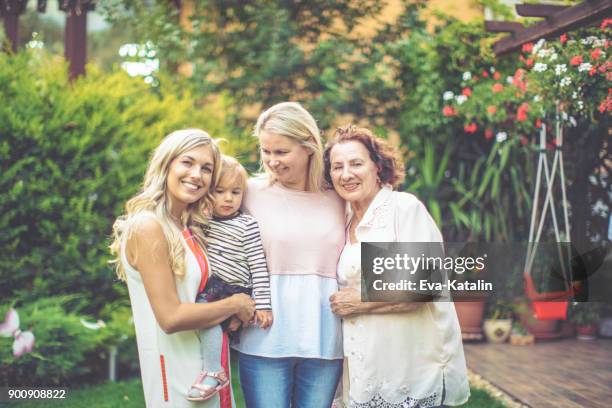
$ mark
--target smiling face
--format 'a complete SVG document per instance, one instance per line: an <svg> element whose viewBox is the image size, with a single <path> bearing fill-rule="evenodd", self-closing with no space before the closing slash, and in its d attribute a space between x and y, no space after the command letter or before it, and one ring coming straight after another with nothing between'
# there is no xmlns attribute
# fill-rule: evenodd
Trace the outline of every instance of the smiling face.
<svg viewBox="0 0 612 408"><path fill-rule="evenodd" d="M189 205L201 199L208 191L211 184L214 165L214 156L210 145L205 145L189 150L176 157L170 164L166 183L167 187L167 192L170 200L172 213L176 216L180 216L181 212Z"/></svg>
<svg viewBox="0 0 612 408"><path fill-rule="evenodd" d="M265 131L262 131L259 136L261 151L262 161L264 165L276 178L284 187L299 190L305 190L308 177L308 169L311 152L299 143L288 137L279 135Z"/></svg>
<svg viewBox="0 0 612 408"><path fill-rule="evenodd" d="M244 182L241 176L237 174L233 175L229 175L221 178L213 193L214 200L215 200L213 212L216 217L225 218L230 217L237 213L241 206L244 190Z"/></svg>
<svg viewBox="0 0 612 408"><path fill-rule="evenodd" d="M330 153L330 172L333 185L337 193L344 199L354 205L366 208L380 189L380 185L377 181L378 177L378 169L376 165L372 160L366 147L361 143L357 141L348 141L334 145Z"/></svg>

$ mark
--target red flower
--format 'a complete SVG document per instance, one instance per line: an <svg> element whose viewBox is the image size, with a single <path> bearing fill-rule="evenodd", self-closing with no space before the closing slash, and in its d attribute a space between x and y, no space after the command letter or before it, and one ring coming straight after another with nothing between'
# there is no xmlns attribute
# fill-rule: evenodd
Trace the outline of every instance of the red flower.
<svg viewBox="0 0 612 408"><path fill-rule="evenodd" d="M519 68L519 69L516 70L514 76L514 81L522 80L526 72L524 69Z"/></svg>
<svg viewBox="0 0 612 408"><path fill-rule="evenodd" d="M612 25L612 19L604 19L600 27L603 31L608 25Z"/></svg>
<svg viewBox="0 0 612 408"><path fill-rule="evenodd" d="M497 110L496 106L491 105L487 107L487 111L488 113L493 115L494 114L495 114Z"/></svg>
<svg viewBox="0 0 612 408"><path fill-rule="evenodd" d="M495 94L496 93L502 92L504 88L502 84L500 83L496 83L492 86L492 90Z"/></svg>
<svg viewBox="0 0 612 408"><path fill-rule="evenodd" d="M606 80L608 81L612 81L612 70L611 72L607 72L606 75Z"/></svg>
<svg viewBox="0 0 612 408"><path fill-rule="evenodd" d="M468 125L465 125L464 127L464 131L467 133L474 133L477 131L477 127L476 123L472 123Z"/></svg>
<svg viewBox="0 0 612 408"><path fill-rule="evenodd" d="M527 44L523 44L522 49L523 52L526 53L531 53L533 49L533 43L525 43Z"/></svg>
<svg viewBox="0 0 612 408"><path fill-rule="evenodd" d="M606 110L611 111L612 111L612 97L609 95L608 95L605 101L606 103Z"/></svg>
<svg viewBox="0 0 612 408"><path fill-rule="evenodd" d="M517 111L517 120L523 122L521 121L525 121L527 118L528 104L526 103L522 103L519 107Z"/></svg>
<svg viewBox="0 0 612 408"><path fill-rule="evenodd" d="M525 135L521 135L520 137L520 141L521 145L525 146L526 145L528 144L528 139Z"/></svg>
<svg viewBox="0 0 612 408"><path fill-rule="evenodd" d="M608 95L605 100L603 100L599 106L599 110L602 114L603 113L607 110L608 111L612 111L612 97L609 95Z"/></svg>
<svg viewBox="0 0 612 408"><path fill-rule="evenodd" d="M462 90L462 94L467 97L471 96L472 94L471 88L467 87Z"/></svg>
<svg viewBox="0 0 612 408"><path fill-rule="evenodd" d="M534 60L532 58L528 58L526 61L526 65L527 67L531 67L534 63Z"/></svg>
<svg viewBox="0 0 612 408"><path fill-rule="evenodd" d="M583 57L579 55L575 56L570 59L570 64L574 66L580 65L583 61Z"/></svg>
<svg viewBox="0 0 612 408"><path fill-rule="evenodd" d="M565 33L560 36L560 40L561 44L565 44L566 41L567 43L567 34Z"/></svg>
<svg viewBox="0 0 612 408"><path fill-rule="evenodd" d="M482 73L482 77L486 78L490 76L489 75L487 71L483 71Z"/></svg>
<svg viewBox="0 0 612 408"><path fill-rule="evenodd" d="M513 80L513 85L517 87L522 91L526 91L526 83L523 79L526 71L522 69L517 69L514 75Z"/></svg>
<svg viewBox="0 0 612 408"><path fill-rule="evenodd" d="M484 137L488 140L492 139L493 137L493 131L490 129L486 129L484 133Z"/></svg>
<svg viewBox="0 0 612 408"><path fill-rule="evenodd" d="M597 48L591 52L591 58L594 60L598 60L600 58L602 51L600 48Z"/></svg>
<svg viewBox="0 0 612 408"><path fill-rule="evenodd" d="M501 78L501 74L500 73L496 71L495 73L494 71L493 77L495 80L499 80Z"/></svg>
<svg viewBox="0 0 612 408"><path fill-rule="evenodd" d="M449 116L454 116L456 113L455 109L451 106L444 106L443 109L443 115L448 117Z"/></svg>
<svg viewBox="0 0 612 408"><path fill-rule="evenodd" d="M592 76L596 74L597 73L597 69L594 65L589 71L589 76Z"/></svg>
<svg viewBox="0 0 612 408"><path fill-rule="evenodd" d="M537 120L536 118L535 124L536 128L541 128L542 124L542 121L538 118Z"/></svg>

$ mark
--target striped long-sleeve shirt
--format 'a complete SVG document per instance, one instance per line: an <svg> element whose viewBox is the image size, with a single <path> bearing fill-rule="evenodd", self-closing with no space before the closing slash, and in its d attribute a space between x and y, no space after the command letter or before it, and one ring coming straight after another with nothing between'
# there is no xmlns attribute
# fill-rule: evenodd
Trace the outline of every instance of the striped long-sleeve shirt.
<svg viewBox="0 0 612 408"><path fill-rule="evenodd" d="M259 229L256 219L248 215L240 213L234 217L225 219L211 219L206 230L207 253L212 273L228 284L252 288L257 310L271 310L269 277Z"/></svg>

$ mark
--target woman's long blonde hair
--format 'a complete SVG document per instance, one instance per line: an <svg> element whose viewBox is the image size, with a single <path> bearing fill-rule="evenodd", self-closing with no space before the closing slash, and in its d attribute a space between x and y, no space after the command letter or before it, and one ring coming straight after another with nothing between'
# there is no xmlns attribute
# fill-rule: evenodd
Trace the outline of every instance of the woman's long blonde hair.
<svg viewBox="0 0 612 408"><path fill-rule="evenodd" d="M204 249L204 239L203 226L209 223L205 215L212 210L213 200L212 193L218 180L220 164L220 153L218 147L208 133L199 129L185 129L173 132L165 137L153 153L149 162L141 191L126 203L124 214L117 218L113 226L113 241L109 248L114 257L110 262L115 264L118 278L125 281L126 277L124 268L121 261L121 256L135 220L140 215L147 213L154 215L164 231L170 255L170 266L175 275L183 276L185 272L185 248L183 244L182 232L176 225L172 218L170 210L170 203L167 190L167 181L170 165L174 159L188 151L203 146L210 146L213 154L214 162L211 184L206 194L199 200L188 205L182 216L181 222L190 229L194 237L200 246Z"/></svg>
<svg viewBox="0 0 612 408"><path fill-rule="evenodd" d="M294 102L283 102L275 105L264 111L259 117L254 129L254 136L259 138L262 131L263 131L287 137L297 142L312 152L309 162L307 181L306 187L307 191L321 191L323 182L323 149L320 132L315 120L309 112L298 103ZM268 175L268 179L272 184L277 180L274 175L267 167L263 160L261 164Z"/></svg>

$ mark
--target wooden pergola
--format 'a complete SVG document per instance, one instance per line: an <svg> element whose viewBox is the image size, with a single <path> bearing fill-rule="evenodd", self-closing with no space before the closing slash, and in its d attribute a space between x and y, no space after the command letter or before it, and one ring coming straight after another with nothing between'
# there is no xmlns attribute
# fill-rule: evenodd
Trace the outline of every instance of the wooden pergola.
<svg viewBox="0 0 612 408"><path fill-rule="evenodd" d="M528 247L524 271L525 291L537 320L566 320L569 301L574 299L575 295L571 268L573 256L568 246L559 246L559 258L565 289L553 292L537 292L531 274L536 252L541 239L545 221L549 212L552 220L556 243L571 243L569 208L569 201L567 195L563 156L563 145L564 129L560 119L561 107L557 101L553 124L549 130L545 123L540 127L539 134L538 164L533 197ZM572 6L541 4L519 4L515 6L517 14L524 17L542 18L545 20L526 26L518 22L496 21L485 21L485 29L490 32L508 32L511 34L499 40L492 47L497 56L510 54L519 51L523 44L559 35L577 28L585 27L611 17L612 13L612 0L587 0ZM551 165L547 149L547 134L554 133L555 147ZM562 214L558 217L556 211L560 206ZM561 187L561 198L558 193L557 186ZM542 194L545 198L539 201Z"/></svg>
<svg viewBox="0 0 612 408"><path fill-rule="evenodd" d="M523 44L543 38L548 38L576 28L582 27L612 16L612 0L588 0L573 6L565 6L545 4L519 4L515 6L517 14L524 17L536 17L545 19L527 27L518 22L496 21L485 21L485 29L490 32L507 32L511 33L494 44L493 49L498 56L518 51Z"/></svg>
<svg viewBox="0 0 612 408"><path fill-rule="evenodd" d="M70 73L70 78L72 79L85 74L85 65L87 58L87 12L94 10L96 1L94 0L58 0L58 6L60 10L66 13L65 36L64 35L65 47L65 57L69 61ZM0 14L3 19L6 34L10 44L10 49L15 53L19 48L19 17L25 12L28 0L0 0ZM37 11L43 14L46 10L47 4L47 0L37 0Z"/></svg>

